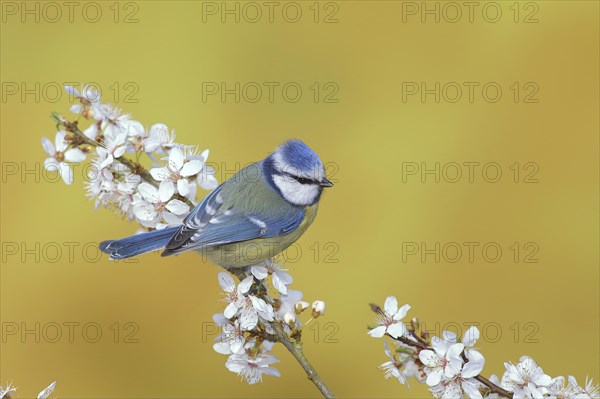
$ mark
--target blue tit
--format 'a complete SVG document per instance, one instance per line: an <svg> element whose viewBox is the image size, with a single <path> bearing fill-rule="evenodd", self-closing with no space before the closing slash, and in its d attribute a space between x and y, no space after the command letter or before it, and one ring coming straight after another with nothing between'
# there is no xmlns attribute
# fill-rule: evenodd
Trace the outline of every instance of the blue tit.
<svg viewBox="0 0 600 399"><path fill-rule="evenodd" d="M264 159L245 167L206 196L184 219L182 225L140 234L118 240L103 241L99 248L113 259L122 259L162 249L162 257L195 250L215 263L228 268L254 265L273 257L287 248L297 240L314 221L323 189L334 185L326 178L323 164L317 155L304 142L297 140L289 140Z"/></svg>

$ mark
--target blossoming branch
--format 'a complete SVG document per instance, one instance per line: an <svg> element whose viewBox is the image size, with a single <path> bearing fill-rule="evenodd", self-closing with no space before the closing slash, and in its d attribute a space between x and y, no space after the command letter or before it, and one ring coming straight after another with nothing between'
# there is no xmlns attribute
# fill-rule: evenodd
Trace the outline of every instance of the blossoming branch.
<svg viewBox="0 0 600 399"><path fill-rule="evenodd" d="M386 298L383 310L377 305L371 305L372 310L378 315L376 319L378 326L370 329L369 335L375 338L387 337L391 339L391 347L384 340L384 350L388 360L380 366L386 378L394 377L402 384L408 384L408 378L415 378L418 382L427 384L431 393L436 398L455 399L466 397L474 399L488 398L493 399L505 398L520 399L600 399L600 388L587 378L585 386L580 386L574 377L569 376L566 382L563 376L552 378L545 374L542 369L531 357L522 356L517 364L505 363L506 370L501 380L493 375L488 379L481 375L485 362L484 356L474 347L481 334L476 326L471 326L460 339L451 331L442 331L442 337L430 336L424 331L419 330L420 322L413 318L408 327L402 321L410 309L408 304L399 308L396 297L391 296Z"/></svg>
<svg viewBox="0 0 600 399"><path fill-rule="evenodd" d="M162 123L153 124L148 128L113 106L101 103L98 93L89 86L84 86L81 92L70 86L65 86L66 92L78 101L70 109L77 117L72 121L56 113L52 115L59 128L53 142L46 138L42 138L42 146L47 155L44 165L47 170L59 172L66 185L74 181L72 164L85 161L89 153L92 166L85 181L87 196L94 201L96 209L102 206L139 224L145 231L180 225L185 217L197 203L198 187L210 191L218 186L213 170L206 164L209 150L199 151L197 147L175 143L175 132ZM222 313L214 315L214 322L223 329L214 346L216 352L227 355L226 368L250 384L262 381L262 375L275 376L281 375L272 365L279 361L269 352L276 342L282 343L301 365L309 378L325 397L330 398L334 396L302 352L302 329L301 314L311 308L310 317L305 324L325 313L325 302L315 300L312 304L302 301L303 292L287 289L294 279L276 261L270 260L250 268L249 272L236 269L228 270L240 280L239 284L226 272L219 273L218 281L225 294L226 307ZM142 159L151 164L149 169L143 166ZM80 122L88 122L85 127L80 126Z"/></svg>
<svg viewBox="0 0 600 399"><path fill-rule="evenodd" d="M58 114L52 114L59 126L65 129L57 131L53 143L47 138L42 138L42 145L48 156L43 164L47 170L59 172L65 184L71 184L74 178L71 164L83 162L87 154L91 154L91 165L85 182L88 197L94 201L97 209L100 205L114 210L119 214L137 222L146 229L162 228L180 224L195 203L198 186L207 190L215 188L218 183L211 168L206 165L208 150L199 152L197 147L175 143L175 132L162 123L153 124L147 129L139 122L109 104L101 104L99 94L92 88L84 86L82 93L70 86L66 86L66 91L79 101L70 110L78 115L73 122ZM144 157L150 162L155 162L161 158L165 163L146 170L141 162ZM82 120L90 123L82 131L80 125Z"/></svg>

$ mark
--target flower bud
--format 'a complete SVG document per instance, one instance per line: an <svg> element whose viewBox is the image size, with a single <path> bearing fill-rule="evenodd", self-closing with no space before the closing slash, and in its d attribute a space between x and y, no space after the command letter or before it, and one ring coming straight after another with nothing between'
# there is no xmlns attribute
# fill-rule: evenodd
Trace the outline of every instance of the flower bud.
<svg viewBox="0 0 600 399"><path fill-rule="evenodd" d="M308 302L303 301L299 301L295 306L295 312L296 314L300 314L303 311L308 308L309 304Z"/></svg>
<svg viewBox="0 0 600 399"><path fill-rule="evenodd" d="M312 307L312 317L316 318L324 314L325 310L325 302L318 300L313 302Z"/></svg>
<svg viewBox="0 0 600 399"><path fill-rule="evenodd" d="M284 322L290 326L291 327L295 323L296 319L296 317L294 313L290 312L286 312L284 315Z"/></svg>

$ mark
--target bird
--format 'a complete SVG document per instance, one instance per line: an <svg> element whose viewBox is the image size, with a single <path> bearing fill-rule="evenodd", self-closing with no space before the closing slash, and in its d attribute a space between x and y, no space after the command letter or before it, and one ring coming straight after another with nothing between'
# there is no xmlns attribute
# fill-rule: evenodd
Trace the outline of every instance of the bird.
<svg viewBox="0 0 600 399"><path fill-rule="evenodd" d="M102 251L110 255L110 259L119 260L155 251L162 250L161 256L168 256L196 250L213 262L227 269L256 265L275 257L299 239L316 218L319 203L324 189L334 185L327 179L324 166L317 154L299 139L291 139L280 145L268 156L243 168L208 194L184 219L181 225L151 231L116 240L102 241L99 246Z"/></svg>

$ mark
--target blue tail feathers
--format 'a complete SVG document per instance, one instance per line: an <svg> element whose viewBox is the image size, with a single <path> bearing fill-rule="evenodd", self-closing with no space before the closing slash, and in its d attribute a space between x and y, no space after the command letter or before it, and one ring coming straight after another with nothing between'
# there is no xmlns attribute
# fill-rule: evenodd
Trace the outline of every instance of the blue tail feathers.
<svg viewBox="0 0 600 399"><path fill-rule="evenodd" d="M101 242L99 246L100 250L110 255L111 259L116 260L123 259L154 251L163 249L180 227L172 227L135 235L118 240L110 240Z"/></svg>

